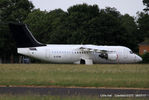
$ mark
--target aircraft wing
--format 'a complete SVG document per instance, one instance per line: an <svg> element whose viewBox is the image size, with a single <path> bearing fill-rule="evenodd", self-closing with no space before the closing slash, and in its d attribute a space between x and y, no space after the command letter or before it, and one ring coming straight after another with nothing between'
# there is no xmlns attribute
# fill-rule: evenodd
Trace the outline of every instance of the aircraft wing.
<svg viewBox="0 0 149 100"><path fill-rule="evenodd" d="M91 52L102 53L108 53L106 54L110 53L113 53L114 51L105 50L93 48L85 47L82 46L82 47L77 48L83 51Z"/></svg>
<svg viewBox="0 0 149 100"><path fill-rule="evenodd" d="M92 52L99 53L99 55L98 56L103 59L110 60L115 60L119 57L118 56L115 51L106 50L93 47L90 47L82 46L78 48L80 50L86 52Z"/></svg>

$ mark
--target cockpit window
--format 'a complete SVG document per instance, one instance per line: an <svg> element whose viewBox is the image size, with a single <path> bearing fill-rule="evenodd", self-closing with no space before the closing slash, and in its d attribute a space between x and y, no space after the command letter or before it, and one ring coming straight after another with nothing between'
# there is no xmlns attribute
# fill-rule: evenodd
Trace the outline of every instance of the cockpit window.
<svg viewBox="0 0 149 100"><path fill-rule="evenodd" d="M130 54L133 54L132 50L131 52L130 50Z"/></svg>

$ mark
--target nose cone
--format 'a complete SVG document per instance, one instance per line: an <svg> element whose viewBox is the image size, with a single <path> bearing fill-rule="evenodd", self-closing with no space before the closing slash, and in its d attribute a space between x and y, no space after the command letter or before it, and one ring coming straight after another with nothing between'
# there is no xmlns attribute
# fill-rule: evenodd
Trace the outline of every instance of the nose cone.
<svg viewBox="0 0 149 100"><path fill-rule="evenodd" d="M136 62L141 62L142 60L142 58L140 56L136 55Z"/></svg>

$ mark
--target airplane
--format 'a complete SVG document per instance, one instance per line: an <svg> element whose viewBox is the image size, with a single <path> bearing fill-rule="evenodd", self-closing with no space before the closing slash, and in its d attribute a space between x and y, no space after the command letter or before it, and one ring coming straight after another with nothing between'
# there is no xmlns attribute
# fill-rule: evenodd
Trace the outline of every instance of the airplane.
<svg viewBox="0 0 149 100"><path fill-rule="evenodd" d="M86 45L80 44L82 45L69 45L61 44L63 45L57 44L43 44L37 41L32 34L28 28L26 24L18 23L9 23L9 27L12 34L16 43L17 49L17 53L27 56L28 56L42 60L48 61L52 63L75 64L84 64L88 65L105 63L105 64L109 63L108 64L112 63L113 64L121 64L136 63L142 61L142 58L136 54L134 53L128 48L124 46L102 46L86 44Z"/></svg>

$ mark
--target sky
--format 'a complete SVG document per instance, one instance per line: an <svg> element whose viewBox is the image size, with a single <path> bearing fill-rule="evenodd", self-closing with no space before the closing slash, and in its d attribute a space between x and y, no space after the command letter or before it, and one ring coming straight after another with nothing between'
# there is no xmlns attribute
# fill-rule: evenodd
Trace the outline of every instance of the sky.
<svg viewBox="0 0 149 100"><path fill-rule="evenodd" d="M94 4L98 5L99 8L102 9L106 7L114 7L119 11L120 11L121 14L128 14L132 16L136 16L136 13L139 11L143 11L143 8L145 8L145 6L143 6L142 0L29 0L34 4L35 8L40 8L41 10L45 10L49 11L60 8L65 11L67 11L68 8L72 6L77 4L81 4L85 3L89 5L94 5Z"/></svg>

